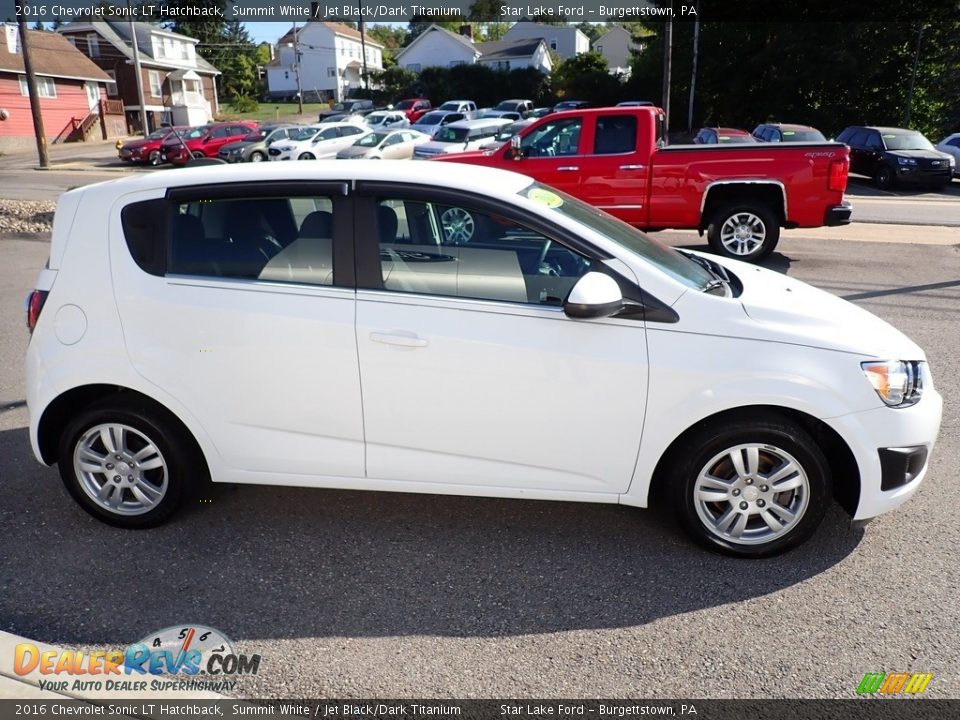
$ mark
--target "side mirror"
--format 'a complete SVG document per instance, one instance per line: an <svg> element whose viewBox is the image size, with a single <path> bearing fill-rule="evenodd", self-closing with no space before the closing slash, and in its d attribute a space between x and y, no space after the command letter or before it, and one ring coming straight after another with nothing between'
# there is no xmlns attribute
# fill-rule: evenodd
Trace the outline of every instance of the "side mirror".
<svg viewBox="0 0 960 720"><path fill-rule="evenodd" d="M590 319L608 317L614 315L623 307L624 301L620 288L616 281L608 275L598 272L589 272L581 277L573 287L563 305L565 314L569 317L579 319Z"/></svg>
<svg viewBox="0 0 960 720"><path fill-rule="evenodd" d="M523 159L523 153L521 145L521 139L518 135L514 135L510 140L510 144L506 152L506 158L515 160L516 161Z"/></svg>

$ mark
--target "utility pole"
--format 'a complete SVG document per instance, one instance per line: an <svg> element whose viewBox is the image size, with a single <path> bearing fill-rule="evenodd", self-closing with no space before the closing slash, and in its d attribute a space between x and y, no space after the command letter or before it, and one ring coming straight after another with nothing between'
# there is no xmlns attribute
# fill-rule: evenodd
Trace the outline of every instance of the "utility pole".
<svg viewBox="0 0 960 720"><path fill-rule="evenodd" d="M135 24L132 18L129 23L131 38L133 61L135 73L139 107L140 107L140 115L143 134L145 138L149 133L143 85L142 70L140 62L138 43ZM133 18L130 0L128 0L128 10L130 10L130 17Z"/></svg>
<svg viewBox="0 0 960 720"><path fill-rule="evenodd" d="M671 83L672 61L672 46L673 42L672 33L672 20L668 20L665 27L664 38L663 89L662 107L665 114L665 125L669 133L670 113L670 99Z"/></svg>
<svg viewBox="0 0 960 720"><path fill-rule="evenodd" d="M40 167L45 169L49 167L48 151L40 104L40 100L36 85L36 78L33 69L29 46L28 32L25 17L21 14L18 18L18 28L19 40L22 53L36 140Z"/></svg>
<svg viewBox="0 0 960 720"><path fill-rule="evenodd" d="M361 14L358 24L360 35L362 50L362 65L363 69L362 74L363 85L365 89L369 89L369 85L367 73L367 67L366 50L364 30L364 23Z"/></svg>
<svg viewBox="0 0 960 720"><path fill-rule="evenodd" d="M303 103L301 79L301 70L300 54L298 34L297 23L293 22L295 66L297 85L298 113L302 115L304 111L303 108Z"/></svg>
<svg viewBox="0 0 960 720"><path fill-rule="evenodd" d="M904 125L909 126L911 120L912 108L912 102L921 46L923 32L925 28L925 24L921 24L917 36L917 40L915 50L913 66L909 85L905 115Z"/></svg>
<svg viewBox="0 0 960 720"><path fill-rule="evenodd" d="M692 135L693 125L693 117L696 77L698 61L699 37L699 15L694 22L693 47L692 67L688 108L687 127L688 133Z"/></svg>

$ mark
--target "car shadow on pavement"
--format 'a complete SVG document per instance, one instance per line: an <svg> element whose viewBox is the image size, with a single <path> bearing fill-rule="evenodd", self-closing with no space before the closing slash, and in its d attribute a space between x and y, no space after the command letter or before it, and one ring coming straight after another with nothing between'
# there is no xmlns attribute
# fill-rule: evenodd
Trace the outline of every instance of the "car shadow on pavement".
<svg viewBox="0 0 960 720"><path fill-rule="evenodd" d="M810 579L841 562L856 549L864 533L852 527L841 510L833 508L812 540L780 558L742 562L695 547L675 528L668 512L602 505L247 486L217 486L166 525L149 531L124 531L89 518L66 494L54 469L40 467L31 456L26 428L0 432L0 628L46 642L108 646L136 641L152 631L184 622L214 626L235 639L412 636L491 637L642 625L667 616L763 597Z"/></svg>
<svg viewBox="0 0 960 720"><path fill-rule="evenodd" d="M768 256L755 264L762 267L784 274L789 272L792 263L792 259L779 252L775 251ZM681 245L675 246L681 249L697 251L714 254L710 247L705 244L699 244Z"/></svg>

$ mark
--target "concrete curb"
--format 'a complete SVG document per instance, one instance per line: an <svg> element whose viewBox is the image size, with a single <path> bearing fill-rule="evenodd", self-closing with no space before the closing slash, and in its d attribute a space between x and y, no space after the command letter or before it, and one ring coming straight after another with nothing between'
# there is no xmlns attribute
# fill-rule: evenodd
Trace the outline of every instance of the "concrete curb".
<svg viewBox="0 0 960 720"><path fill-rule="evenodd" d="M30 643L36 646L41 653L50 650L58 651L64 648L33 641L10 633L0 631L0 699L29 699L64 700L71 699L95 702L106 700L121 700L136 701L148 699L181 700L217 700L230 699L218 693L206 691L156 691L152 690L136 691L79 690L53 691L41 688L40 681L48 682L52 680L68 680L68 689L72 686L74 679L89 680L94 676L42 675L38 668L23 676L17 675L14 671L14 656L16 646L22 643ZM117 676L117 679L128 679L128 676Z"/></svg>

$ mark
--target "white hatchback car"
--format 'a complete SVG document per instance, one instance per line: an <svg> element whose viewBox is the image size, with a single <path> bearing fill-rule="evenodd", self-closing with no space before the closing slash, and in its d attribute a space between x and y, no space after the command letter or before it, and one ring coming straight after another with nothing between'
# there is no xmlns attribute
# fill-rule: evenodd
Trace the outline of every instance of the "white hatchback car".
<svg viewBox="0 0 960 720"><path fill-rule="evenodd" d="M647 505L669 502L694 539L739 556L768 556L797 545L813 533L834 496L860 522L897 507L919 489L939 427L942 406L921 349L889 324L846 301L777 273L736 261L672 249L594 208L516 173L455 164L359 162L198 168L139 176L71 190L59 199L49 260L28 300L27 390L32 448L42 463L57 463L66 488L86 511L111 524L140 528L161 523L208 474L214 481Z"/></svg>
<svg viewBox="0 0 960 720"><path fill-rule="evenodd" d="M340 150L350 146L362 136L372 131L358 120L357 122L338 122L312 126L304 130L303 134L295 139L273 143L268 150L270 160L280 161L289 160L309 160L334 158Z"/></svg>

